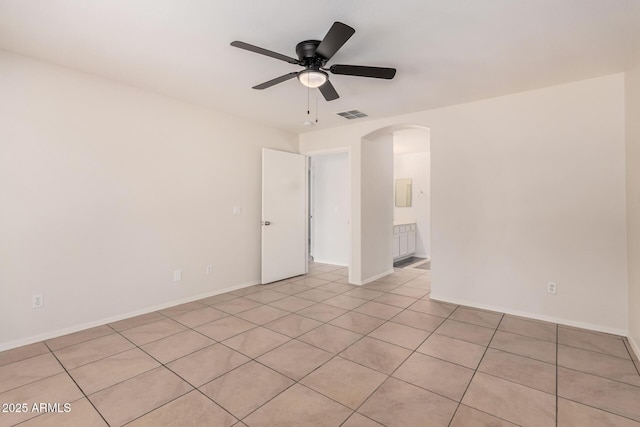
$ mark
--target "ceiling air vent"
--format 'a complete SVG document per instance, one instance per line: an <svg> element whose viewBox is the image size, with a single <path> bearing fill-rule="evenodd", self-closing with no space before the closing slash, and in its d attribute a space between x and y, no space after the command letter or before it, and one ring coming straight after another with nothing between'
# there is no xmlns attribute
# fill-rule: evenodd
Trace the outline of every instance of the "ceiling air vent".
<svg viewBox="0 0 640 427"><path fill-rule="evenodd" d="M358 110L349 110L351 111L340 112L336 114L343 117L346 119L350 120L362 118L367 117L368 115Z"/></svg>

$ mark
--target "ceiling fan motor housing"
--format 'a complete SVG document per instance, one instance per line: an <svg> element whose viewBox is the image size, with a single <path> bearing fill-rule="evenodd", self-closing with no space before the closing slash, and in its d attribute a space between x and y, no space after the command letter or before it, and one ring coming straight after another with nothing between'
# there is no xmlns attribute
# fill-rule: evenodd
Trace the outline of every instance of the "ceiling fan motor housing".
<svg viewBox="0 0 640 427"><path fill-rule="evenodd" d="M304 86L318 88L327 101L338 99L339 95L329 80L327 71L336 74L386 79L392 79L396 72L395 68L373 67L369 66L333 65L328 69L324 68L326 64L334 55L355 32L353 28L340 22L334 22L322 41L316 40L306 40L296 44L296 51L298 59L240 41L231 42L232 46L277 59L292 64L304 67L302 71L289 73L255 86L252 88L260 90L268 88L296 77Z"/></svg>
<svg viewBox="0 0 640 427"><path fill-rule="evenodd" d="M301 65L305 66L307 68L316 70L323 66L327 61L327 59L322 58L316 55L316 50L321 41L315 40L307 40L301 42L297 44L296 48L296 52L298 56Z"/></svg>

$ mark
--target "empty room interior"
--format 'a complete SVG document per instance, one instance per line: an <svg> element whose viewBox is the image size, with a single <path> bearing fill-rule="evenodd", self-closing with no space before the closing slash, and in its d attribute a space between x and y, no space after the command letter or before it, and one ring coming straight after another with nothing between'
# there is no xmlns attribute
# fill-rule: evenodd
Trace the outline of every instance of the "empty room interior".
<svg viewBox="0 0 640 427"><path fill-rule="evenodd" d="M0 426L401 426L640 426L640 0L278 1L0 0Z"/></svg>

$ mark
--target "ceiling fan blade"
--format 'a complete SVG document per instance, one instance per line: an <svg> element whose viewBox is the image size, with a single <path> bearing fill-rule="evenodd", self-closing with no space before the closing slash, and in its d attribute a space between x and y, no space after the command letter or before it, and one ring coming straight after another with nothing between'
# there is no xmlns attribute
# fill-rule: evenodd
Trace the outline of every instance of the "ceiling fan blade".
<svg viewBox="0 0 640 427"><path fill-rule="evenodd" d="M284 55L262 48L244 42L238 41L233 41L230 45L235 47L253 52L277 59L293 64L299 64L298 60L288 56Z"/></svg>
<svg viewBox="0 0 640 427"><path fill-rule="evenodd" d="M328 79L323 85L319 87L319 89L326 101L331 101L339 98L339 96L337 92L334 87Z"/></svg>
<svg viewBox="0 0 640 427"><path fill-rule="evenodd" d="M388 79L393 79L396 73L396 68L373 67L367 66L343 65L334 64L328 69L334 74L348 75L373 78Z"/></svg>
<svg viewBox="0 0 640 427"><path fill-rule="evenodd" d="M340 22L334 22L334 23L319 45L316 50L317 55L327 60L331 58L345 43L355 32L353 28Z"/></svg>
<svg viewBox="0 0 640 427"><path fill-rule="evenodd" d="M262 90L283 82L293 78L297 76L298 72L292 72L290 73L289 73L271 80L255 86L252 88L255 89Z"/></svg>

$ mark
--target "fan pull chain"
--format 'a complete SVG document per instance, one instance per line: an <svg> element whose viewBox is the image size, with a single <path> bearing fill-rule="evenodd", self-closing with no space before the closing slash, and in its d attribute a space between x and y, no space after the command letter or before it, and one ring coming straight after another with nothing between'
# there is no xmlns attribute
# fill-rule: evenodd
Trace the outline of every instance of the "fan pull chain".
<svg viewBox="0 0 640 427"><path fill-rule="evenodd" d="M309 118L310 112L310 89L311 88L307 87L308 90L307 91L307 96L307 114Z"/></svg>
<svg viewBox="0 0 640 427"><path fill-rule="evenodd" d="M318 89L316 89L315 92L315 116L316 114L315 122L318 123L318 98L317 93L318 95Z"/></svg>

